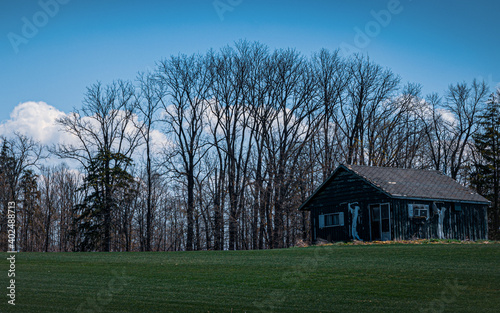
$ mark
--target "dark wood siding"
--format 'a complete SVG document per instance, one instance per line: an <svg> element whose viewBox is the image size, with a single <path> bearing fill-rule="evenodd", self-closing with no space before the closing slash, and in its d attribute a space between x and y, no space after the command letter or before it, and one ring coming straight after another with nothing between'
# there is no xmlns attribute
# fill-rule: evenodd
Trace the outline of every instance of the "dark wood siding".
<svg viewBox="0 0 500 313"><path fill-rule="evenodd" d="M396 240L427 239L432 238L438 238L438 229L439 219L438 215L434 213L432 201L397 199L392 199L393 211L393 237ZM437 208L446 208L444 215L443 229L444 237L447 239L472 240L487 239L486 205L460 203L461 211L455 209L455 202L437 202ZM429 205L429 219L422 219L410 218L408 212L408 204L424 204Z"/></svg>
<svg viewBox="0 0 500 313"><path fill-rule="evenodd" d="M461 203L461 211L457 211L452 208L449 215L445 217L445 236L448 238L453 238L463 240L470 240L487 239L487 221L486 216L487 208L485 205L471 204L465 204Z"/></svg>
<svg viewBox="0 0 500 313"><path fill-rule="evenodd" d="M351 217L348 211L347 203L357 202L361 208L359 214L358 233L361 239L366 241L370 240L370 231L368 205L374 203L388 202L389 198L382 192L374 187L358 176L343 170L338 172L332 181L321 191L317 194L308 206L311 210L311 215L316 231L312 233L314 239L321 238L330 241L347 241L352 239L350 233ZM344 226L326 227L319 230L318 223L318 216L322 214L336 213L337 212L344 212Z"/></svg>

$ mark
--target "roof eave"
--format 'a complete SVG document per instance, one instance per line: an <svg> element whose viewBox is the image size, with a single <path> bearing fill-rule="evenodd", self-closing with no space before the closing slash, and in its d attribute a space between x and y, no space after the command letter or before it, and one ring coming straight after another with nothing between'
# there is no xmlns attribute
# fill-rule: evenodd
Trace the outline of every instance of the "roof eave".
<svg viewBox="0 0 500 313"><path fill-rule="evenodd" d="M445 202L456 202L473 204L477 204L490 205L491 202L487 200L485 201L481 201L463 200L459 199L441 198L431 198L419 197L397 196L391 195L392 198L397 199L415 200L420 201L424 201Z"/></svg>

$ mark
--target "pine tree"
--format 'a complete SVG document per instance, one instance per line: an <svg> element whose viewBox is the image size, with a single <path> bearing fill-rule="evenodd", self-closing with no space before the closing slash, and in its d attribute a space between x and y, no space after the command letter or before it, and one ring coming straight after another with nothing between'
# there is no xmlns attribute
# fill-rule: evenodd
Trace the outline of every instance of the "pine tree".
<svg viewBox="0 0 500 313"><path fill-rule="evenodd" d="M122 190L130 190L133 185L133 177L123 167L131 164L132 160L120 153L114 153L107 151L100 151L87 168L87 175L84 180L84 183L81 189L86 195L82 203L76 206L77 216L75 222L77 230L77 237L80 241L79 251L93 251L97 250L110 251L111 240L112 212L118 207L119 197L123 196Z"/></svg>
<svg viewBox="0 0 500 313"><path fill-rule="evenodd" d="M475 142L475 147L480 157L476 162L476 170L473 175L472 182L475 186L478 192L492 202L488 212L489 230L489 239L500 239L500 205L499 201L500 183L500 87L496 92L491 95L487 102L487 106L480 122L481 130L474 138Z"/></svg>

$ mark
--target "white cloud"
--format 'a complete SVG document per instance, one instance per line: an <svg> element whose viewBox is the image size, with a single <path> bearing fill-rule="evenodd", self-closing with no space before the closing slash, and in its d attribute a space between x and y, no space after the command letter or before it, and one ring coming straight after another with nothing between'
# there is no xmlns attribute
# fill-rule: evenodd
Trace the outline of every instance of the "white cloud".
<svg viewBox="0 0 500 313"><path fill-rule="evenodd" d="M172 146L172 142L168 139L166 135L158 130L155 129L151 131L151 140L153 148L153 153L160 153L162 150L162 148Z"/></svg>
<svg viewBox="0 0 500 313"><path fill-rule="evenodd" d="M454 114L450 111L446 109L442 108L439 108L435 110L441 115L442 119L446 122L451 125L456 125L457 121L457 120Z"/></svg>
<svg viewBox="0 0 500 313"><path fill-rule="evenodd" d="M30 101L18 104L12 112L8 120L0 124L0 136L10 137L16 132L20 133L35 140L44 145L51 146L59 144L71 144L75 146L80 146L80 141L74 136L64 131L61 126L56 123L57 119L71 115L75 113L66 113L44 102ZM164 146L172 145L171 143L163 132L155 129L151 134L153 153L159 153ZM46 165L56 165L62 162L67 163L70 168L74 168L78 167L78 162L71 160L62 160L54 156L41 162ZM97 128L95 119L88 117L83 117L82 120ZM135 130L133 123L130 123L127 127L127 133L132 134ZM132 116L136 124L139 124L137 115Z"/></svg>
<svg viewBox="0 0 500 313"><path fill-rule="evenodd" d="M455 115L449 110L445 108L434 108L436 115L440 117L442 121L447 123L449 125L456 125L457 121L457 119ZM432 119L433 108L431 104L425 100L422 99L418 104L420 107L420 113L427 119Z"/></svg>
<svg viewBox="0 0 500 313"><path fill-rule="evenodd" d="M10 115L10 119L0 124L0 136L10 137L17 132L33 139L43 145L50 146L61 143L77 143L77 139L73 136L63 131L56 122L57 119L67 116L67 114L44 102L27 101L16 106ZM73 160L62 160L55 156L41 160L41 164L47 166L53 166L62 163L66 163L70 168L74 168L78 167L78 163Z"/></svg>
<svg viewBox="0 0 500 313"><path fill-rule="evenodd" d="M10 119L0 125L0 135L11 136L15 131L32 138L40 143L49 145L57 143L65 139L69 139L67 135L60 131L60 127L56 124L56 120L66 115L65 113L44 102L36 102L31 101L22 103L15 107L10 115Z"/></svg>

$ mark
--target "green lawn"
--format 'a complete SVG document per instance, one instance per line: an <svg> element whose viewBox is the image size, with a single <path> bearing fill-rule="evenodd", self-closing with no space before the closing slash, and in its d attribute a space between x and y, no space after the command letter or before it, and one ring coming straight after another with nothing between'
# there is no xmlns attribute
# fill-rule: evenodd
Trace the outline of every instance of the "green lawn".
<svg viewBox="0 0 500 313"><path fill-rule="evenodd" d="M215 251L160 253L18 253L16 257L16 307L10 306L6 295L8 262L6 253L0 253L0 286L5 293L0 304L0 312L347 312L500 312L500 244L447 245L443 244L411 245L330 246L260 251Z"/></svg>

